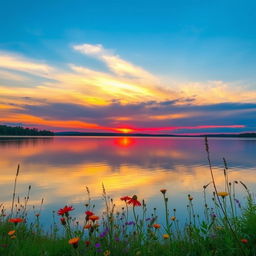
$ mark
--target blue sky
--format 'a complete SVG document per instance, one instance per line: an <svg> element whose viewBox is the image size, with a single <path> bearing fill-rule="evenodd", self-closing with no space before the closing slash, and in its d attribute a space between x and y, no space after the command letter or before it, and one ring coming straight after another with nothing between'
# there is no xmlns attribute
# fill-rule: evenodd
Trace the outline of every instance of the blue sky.
<svg viewBox="0 0 256 256"><path fill-rule="evenodd" d="M179 99L179 104L183 104L180 99L193 98L193 103L185 104L188 113L191 106L200 106L206 111L205 105L229 103L240 105L253 104L256 100L255 82L256 54L255 1L64 1L58 1L6 1L1 3L0 42L0 53L4 56L12 56L12 64L5 66L6 59L2 59L0 70L0 80L2 88L2 104L10 104L10 100L18 102L17 95L9 95L8 88L23 88L23 97L34 97L33 104L21 102L19 106L28 110L37 101L41 101L40 107L47 109L55 104L78 104L88 108L89 102L63 99L56 102L52 99L44 100L49 91L42 92L45 98L39 99L34 95L40 86L49 86L48 81L56 81L60 90L56 72L51 76L53 68L59 74L70 74L70 65L87 68L101 73L93 73L98 79L103 73L118 76L119 85L124 89L124 85L120 85L120 77L124 79L124 70L120 73L110 62L110 58L104 60L104 55L115 57L114 62L122 61L122 65L130 64L137 68L141 68L140 79L146 79L145 89L152 90L151 83L164 88L170 93L170 97L164 97L164 92L156 98L152 95L152 100L158 102L169 100ZM111 93L94 96L99 100L119 101L121 105L140 104L139 97L132 97L132 91L127 97L127 101L122 102L122 98L126 95L110 88ZM46 65L48 76L38 74L39 68L35 73L19 67L21 62L33 65L33 63ZM88 80L82 89L76 83L69 86L76 89L76 94L86 94L86 87L90 88L93 78L89 84ZM2 122L15 122L6 111L2 115ZM90 52L93 46L100 46L101 55ZM213 125L222 125L223 119L217 122L215 116ZM118 126L134 126L128 122L124 123L120 122ZM125 74L127 79L134 75L126 70ZM167 126L172 126L174 121L167 119ZM142 97L141 101L145 102L149 101L150 97ZM255 130L255 123L250 127L246 126L248 130ZM193 126L191 119L184 125ZM236 118L233 125L241 125ZM94 120L92 124L99 124L99 120ZM157 127L162 127L164 123L159 122ZM85 45L86 49L74 47ZM137 86L141 87L141 81L137 81ZM67 88L61 82L63 90ZM53 117L43 116L48 120ZM111 82L110 87L117 85ZM102 85L106 88L110 83ZM27 93L28 87L33 88ZM27 125L34 125L31 121ZM107 126L114 126L110 122ZM179 127L179 122L174 124ZM231 111L224 108L223 111Z"/></svg>

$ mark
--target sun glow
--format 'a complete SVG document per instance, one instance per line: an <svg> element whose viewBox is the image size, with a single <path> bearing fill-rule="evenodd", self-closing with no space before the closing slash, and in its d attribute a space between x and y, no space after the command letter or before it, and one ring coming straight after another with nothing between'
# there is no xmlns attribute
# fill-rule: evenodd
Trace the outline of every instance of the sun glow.
<svg viewBox="0 0 256 256"><path fill-rule="evenodd" d="M119 132L126 133L126 134L129 133L133 132L136 130L129 128L116 128L115 130Z"/></svg>

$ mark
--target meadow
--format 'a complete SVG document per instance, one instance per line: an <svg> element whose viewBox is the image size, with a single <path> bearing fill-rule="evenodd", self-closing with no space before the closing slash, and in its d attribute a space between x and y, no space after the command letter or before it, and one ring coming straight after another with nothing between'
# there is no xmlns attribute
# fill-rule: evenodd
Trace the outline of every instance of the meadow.
<svg viewBox="0 0 256 256"><path fill-rule="evenodd" d="M88 187L87 192L88 199L84 206L84 210L81 214L83 219L73 216L73 206L65 205L53 214L50 229L45 229L41 222L41 218L44 213L42 200L38 209L29 204L30 186L23 202L16 194L16 187L19 175L19 166L16 173L12 195L11 207L7 209L1 204L0 229L1 240L0 245L0 255L30 256L35 255L51 255L55 256L82 255L171 255L186 255L190 256L203 255L256 255L256 206L254 196L244 183L238 180L229 181L229 170L225 159L223 159L223 172L225 183L221 191L217 189L212 168L207 138L205 139L205 146L212 180L207 184L202 184L203 200L201 204L204 214L198 215L194 205L195 198L191 195L184 195L187 199L186 212L179 212L169 205L168 196L172 190L168 188L162 188L159 192L159 200L162 200L165 210L160 212L156 209L149 211L147 206L151 202L146 202L135 195L120 195L120 200L123 205L120 209L116 207L116 202L108 196L105 188L102 183L102 199L105 204L105 208L99 216L95 214L95 206ZM242 202L237 199L236 191L238 187L243 187L246 200ZM181 223L180 219L186 215L186 224ZM159 221L159 216L164 216L164 222ZM32 211L33 217L28 216Z"/></svg>

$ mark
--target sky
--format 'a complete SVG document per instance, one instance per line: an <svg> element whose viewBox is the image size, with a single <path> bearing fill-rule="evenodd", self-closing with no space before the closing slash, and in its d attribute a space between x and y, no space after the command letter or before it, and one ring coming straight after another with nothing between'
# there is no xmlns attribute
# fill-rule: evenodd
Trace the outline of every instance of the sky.
<svg viewBox="0 0 256 256"><path fill-rule="evenodd" d="M256 131L256 31L255 1L201 1L197 0L171 1L130 0L124 1L85 1L72 0L17 1L1 1L0 18L0 124L13 125L58 131L104 132L184 134L236 133Z"/></svg>

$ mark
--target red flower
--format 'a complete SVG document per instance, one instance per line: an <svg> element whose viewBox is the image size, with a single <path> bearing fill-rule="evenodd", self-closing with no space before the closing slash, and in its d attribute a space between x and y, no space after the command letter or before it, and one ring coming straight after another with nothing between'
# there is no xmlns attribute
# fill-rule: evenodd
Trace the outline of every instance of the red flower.
<svg viewBox="0 0 256 256"><path fill-rule="evenodd" d="M87 216L91 216L95 214L94 213L90 211L86 211L85 213Z"/></svg>
<svg viewBox="0 0 256 256"><path fill-rule="evenodd" d="M9 223L10 222L15 224L20 223L24 221L22 218L13 218L9 219Z"/></svg>
<svg viewBox="0 0 256 256"><path fill-rule="evenodd" d="M132 199L132 198L128 196L123 196L125 197L121 197L120 200L125 201L125 202Z"/></svg>
<svg viewBox="0 0 256 256"><path fill-rule="evenodd" d="M248 242L248 240L246 239L241 239L241 242L245 244L249 243Z"/></svg>
<svg viewBox="0 0 256 256"><path fill-rule="evenodd" d="M132 204L134 208L136 206L141 206L141 203L137 200L137 196L135 194L130 200L129 198L128 204Z"/></svg>
<svg viewBox="0 0 256 256"><path fill-rule="evenodd" d="M60 218L61 223L62 225L66 225L66 219L62 217L63 218Z"/></svg>
<svg viewBox="0 0 256 256"><path fill-rule="evenodd" d="M68 216L68 212L71 211L73 211L75 209L71 206L65 206L64 208L60 209L59 208L58 215L64 216L62 215L66 214L64 215Z"/></svg>
<svg viewBox="0 0 256 256"><path fill-rule="evenodd" d="M85 241L85 245L88 247L90 245L90 241Z"/></svg>
<svg viewBox="0 0 256 256"><path fill-rule="evenodd" d="M85 212L86 216L86 221L88 221L90 216L93 216L94 214L94 213L90 211L87 211Z"/></svg>

